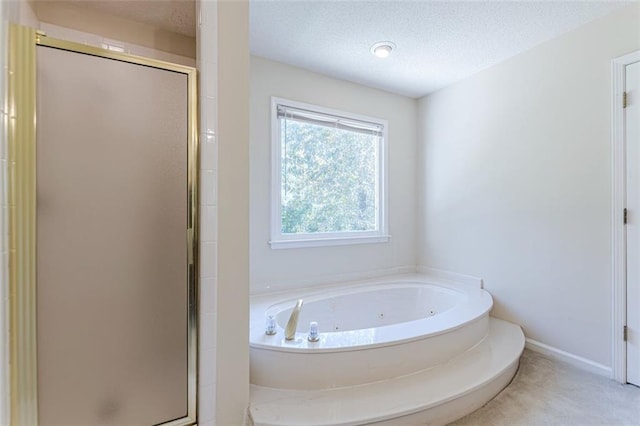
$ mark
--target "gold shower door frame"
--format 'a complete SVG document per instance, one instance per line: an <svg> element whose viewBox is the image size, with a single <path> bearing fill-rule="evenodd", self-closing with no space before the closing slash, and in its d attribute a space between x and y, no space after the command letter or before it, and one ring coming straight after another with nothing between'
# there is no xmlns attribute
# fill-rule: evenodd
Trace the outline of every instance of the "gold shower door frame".
<svg viewBox="0 0 640 426"><path fill-rule="evenodd" d="M187 304L187 340L188 379L187 416L164 424L164 426L180 426L193 425L197 422L198 304L198 165L199 151L197 113L197 73L194 68L49 38L34 29L11 24L9 35L9 72L7 101L11 117L6 129L8 138L8 206L9 260L10 383L11 425L38 425L38 411L36 303L36 130L36 46L43 46L185 74L187 78L188 100L187 208L188 228L185 235L188 263L186 280L188 287ZM74 413L69 413L71 421Z"/></svg>

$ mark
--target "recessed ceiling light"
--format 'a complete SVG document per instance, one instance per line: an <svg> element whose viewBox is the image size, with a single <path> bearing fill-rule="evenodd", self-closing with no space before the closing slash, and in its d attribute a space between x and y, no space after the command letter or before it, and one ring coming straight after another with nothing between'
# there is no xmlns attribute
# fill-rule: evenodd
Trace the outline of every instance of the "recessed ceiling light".
<svg viewBox="0 0 640 426"><path fill-rule="evenodd" d="M371 46L370 51L372 54L379 58L387 58L395 47L394 43L387 41L382 41L376 43Z"/></svg>

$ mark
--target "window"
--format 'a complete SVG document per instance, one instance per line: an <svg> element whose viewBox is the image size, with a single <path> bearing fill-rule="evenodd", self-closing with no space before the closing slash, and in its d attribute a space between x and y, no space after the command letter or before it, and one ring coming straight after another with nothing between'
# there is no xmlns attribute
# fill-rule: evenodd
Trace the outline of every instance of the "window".
<svg viewBox="0 0 640 426"><path fill-rule="evenodd" d="M329 245L353 244L388 241L386 221L386 185L385 178L387 121L276 98L272 98L272 205L271 248L286 248Z"/></svg>

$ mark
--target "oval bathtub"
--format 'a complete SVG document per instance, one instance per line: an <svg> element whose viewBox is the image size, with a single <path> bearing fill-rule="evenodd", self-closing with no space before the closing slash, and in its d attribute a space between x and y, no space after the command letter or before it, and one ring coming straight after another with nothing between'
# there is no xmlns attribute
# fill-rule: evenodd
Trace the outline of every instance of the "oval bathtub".
<svg viewBox="0 0 640 426"><path fill-rule="evenodd" d="M251 301L250 359L251 383L266 387L290 389L320 389L363 384L413 373L446 362L481 341L487 333L492 299L486 291L468 284L456 284L440 281L421 275L405 275L361 283L354 283L268 295L252 296ZM300 313L295 339L291 341L284 340L284 329L297 299L304 299L304 304ZM320 337L319 342L308 342L307 337L310 321L318 322ZM265 335L266 320L269 315L276 319L276 335Z"/></svg>

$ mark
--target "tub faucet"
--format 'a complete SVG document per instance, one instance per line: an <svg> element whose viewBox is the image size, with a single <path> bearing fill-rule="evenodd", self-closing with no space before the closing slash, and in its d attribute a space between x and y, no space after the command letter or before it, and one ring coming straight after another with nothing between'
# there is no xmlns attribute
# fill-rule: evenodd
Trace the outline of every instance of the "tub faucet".
<svg viewBox="0 0 640 426"><path fill-rule="evenodd" d="M285 331L285 340L294 340L297 327L298 320L299 314L302 308L303 300L299 299L294 307L286 326Z"/></svg>

